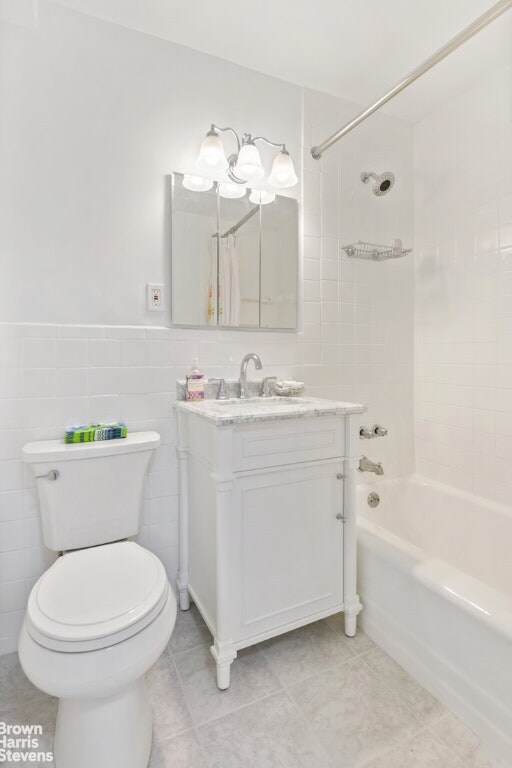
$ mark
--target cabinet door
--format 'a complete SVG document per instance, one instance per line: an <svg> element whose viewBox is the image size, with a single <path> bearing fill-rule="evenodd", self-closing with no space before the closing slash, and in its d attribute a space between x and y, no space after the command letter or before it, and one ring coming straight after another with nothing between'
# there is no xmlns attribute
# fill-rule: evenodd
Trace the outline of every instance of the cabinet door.
<svg viewBox="0 0 512 768"><path fill-rule="evenodd" d="M235 642L302 619L335 606L343 607L343 524L341 519L343 498L342 464L338 459L256 473L235 480L232 514L233 617L233 638Z"/></svg>

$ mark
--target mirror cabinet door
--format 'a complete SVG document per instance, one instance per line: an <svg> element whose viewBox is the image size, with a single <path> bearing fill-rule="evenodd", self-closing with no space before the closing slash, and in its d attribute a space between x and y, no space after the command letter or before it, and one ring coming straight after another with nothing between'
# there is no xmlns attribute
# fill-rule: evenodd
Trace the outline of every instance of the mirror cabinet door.
<svg viewBox="0 0 512 768"><path fill-rule="evenodd" d="M215 235L218 231L217 194L215 187L205 192L191 191L182 186L182 174L174 174L172 187L171 256L171 316L173 324L189 326L217 325L216 297L217 291L217 239Z"/></svg>
<svg viewBox="0 0 512 768"><path fill-rule="evenodd" d="M275 201L271 204L261 206L261 249L260 328L292 329L296 328L297 316L298 252L298 205L295 199L277 195Z"/></svg>
<svg viewBox="0 0 512 768"><path fill-rule="evenodd" d="M182 173L172 175L171 270L172 324L199 327L206 326L257 329L295 330L297 321L298 228L298 206L296 200L278 195L272 203L262 206L250 202L249 195L228 199L218 195L217 185L205 192L188 190L184 187Z"/></svg>

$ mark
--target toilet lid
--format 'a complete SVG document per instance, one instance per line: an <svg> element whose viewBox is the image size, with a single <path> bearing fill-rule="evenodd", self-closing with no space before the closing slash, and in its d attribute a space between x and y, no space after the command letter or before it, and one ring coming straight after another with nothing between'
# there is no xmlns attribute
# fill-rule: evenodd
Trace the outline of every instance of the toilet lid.
<svg viewBox="0 0 512 768"><path fill-rule="evenodd" d="M167 599L169 586L165 570L160 560L152 553L133 542L124 541L68 553L58 559L38 581L30 594L27 610L27 630L35 640L46 647L64 651L78 651L91 650L108 646L134 635L150 623L162 609Z"/></svg>

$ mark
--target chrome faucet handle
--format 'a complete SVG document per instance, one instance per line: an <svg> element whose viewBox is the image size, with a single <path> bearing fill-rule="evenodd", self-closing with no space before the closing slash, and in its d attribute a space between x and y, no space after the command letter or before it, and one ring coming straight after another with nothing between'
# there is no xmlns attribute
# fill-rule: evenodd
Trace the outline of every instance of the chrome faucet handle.
<svg viewBox="0 0 512 768"><path fill-rule="evenodd" d="M371 439L375 437L374 431L369 429L369 428L362 426L359 431L359 435L361 439Z"/></svg>
<svg viewBox="0 0 512 768"><path fill-rule="evenodd" d="M373 436L385 436L388 434L388 430L380 425L377 424L372 427L372 430Z"/></svg>
<svg viewBox="0 0 512 768"><path fill-rule="evenodd" d="M260 397L267 398L271 396L270 391L269 383L272 381L277 381L277 376L270 376L263 379L261 388Z"/></svg>
<svg viewBox="0 0 512 768"><path fill-rule="evenodd" d="M216 382L220 383L217 391L216 400L227 400L228 398L225 387L226 387L226 383L224 378L214 378L210 379L210 383Z"/></svg>

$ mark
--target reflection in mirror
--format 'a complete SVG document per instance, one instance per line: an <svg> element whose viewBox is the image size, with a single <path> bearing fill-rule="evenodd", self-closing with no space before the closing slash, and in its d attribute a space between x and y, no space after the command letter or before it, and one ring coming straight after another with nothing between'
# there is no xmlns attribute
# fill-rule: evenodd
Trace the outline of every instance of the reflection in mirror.
<svg viewBox="0 0 512 768"><path fill-rule="evenodd" d="M219 280L219 325L254 327L259 327L260 246L260 206L251 203L247 195L243 198L233 199L220 198Z"/></svg>
<svg viewBox="0 0 512 768"><path fill-rule="evenodd" d="M215 234L217 230L217 193L215 188L205 192L190 191L183 187L181 174L175 174L173 179L172 200L172 278L171 291L173 323L198 326L217 323L215 310L210 318L208 312L212 304L208 299L210 288L214 299L216 295L217 251Z"/></svg>
<svg viewBox="0 0 512 768"><path fill-rule="evenodd" d="M181 173L172 176L172 322L177 325L278 329L295 329L297 312L298 211L297 200L278 195L272 203L260 206L251 202L247 193L243 197L232 199L219 196L217 186L205 192L187 190L183 186Z"/></svg>

